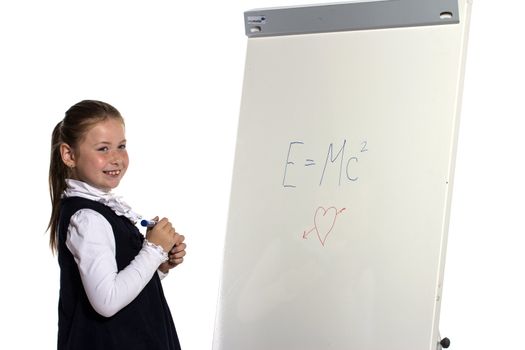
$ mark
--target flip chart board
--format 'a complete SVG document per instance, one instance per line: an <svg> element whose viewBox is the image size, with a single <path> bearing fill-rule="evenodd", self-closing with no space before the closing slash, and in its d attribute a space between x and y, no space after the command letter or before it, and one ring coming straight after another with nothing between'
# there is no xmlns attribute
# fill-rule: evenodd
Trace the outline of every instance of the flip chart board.
<svg viewBox="0 0 525 350"><path fill-rule="evenodd" d="M354 349L362 350L405 349L415 350L439 348L439 315L457 136L470 1L451 1L397 0L339 4L249 11L245 15L248 44L221 283L213 348L217 350L283 350Z"/></svg>

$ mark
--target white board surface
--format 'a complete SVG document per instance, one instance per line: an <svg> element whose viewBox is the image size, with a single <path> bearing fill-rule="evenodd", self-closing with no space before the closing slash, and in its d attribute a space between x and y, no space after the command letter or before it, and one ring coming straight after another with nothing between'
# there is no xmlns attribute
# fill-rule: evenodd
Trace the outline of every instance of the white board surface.
<svg viewBox="0 0 525 350"><path fill-rule="evenodd" d="M248 39L246 63L221 284L214 340L215 350L412 349L435 349L439 340L438 323L454 165L469 9L468 1L459 1L460 24L253 38Z"/></svg>

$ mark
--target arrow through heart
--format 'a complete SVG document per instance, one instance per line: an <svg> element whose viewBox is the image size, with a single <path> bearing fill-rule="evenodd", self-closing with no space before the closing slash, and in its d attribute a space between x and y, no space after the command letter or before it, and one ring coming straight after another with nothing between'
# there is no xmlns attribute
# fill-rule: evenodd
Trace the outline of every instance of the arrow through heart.
<svg viewBox="0 0 525 350"><path fill-rule="evenodd" d="M318 239L324 248L327 238L332 231L335 225L338 215L347 209L343 207L341 210L337 210L337 208L332 206L327 208L320 206L315 211L313 220L315 225L309 230L303 232L303 239L307 239L308 235L313 231L315 231L317 235Z"/></svg>

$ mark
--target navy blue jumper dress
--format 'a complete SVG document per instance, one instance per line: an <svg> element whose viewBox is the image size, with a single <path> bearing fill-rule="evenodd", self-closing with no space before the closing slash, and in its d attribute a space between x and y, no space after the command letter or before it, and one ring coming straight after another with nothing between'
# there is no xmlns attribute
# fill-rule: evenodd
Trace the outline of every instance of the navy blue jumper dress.
<svg viewBox="0 0 525 350"><path fill-rule="evenodd" d="M141 249L144 238L133 224L125 216L119 216L108 207L95 201L79 197L69 197L62 200L60 213L58 237L58 259L60 267L60 281L58 339L58 350L109 350L113 349L140 350L180 350L180 345L173 321L158 274L154 273L152 279L132 302L111 317L105 317L97 313L90 304L83 287L77 265L65 242L71 216L80 209L88 208L96 211L105 217L111 225L115 239L117 268L120 272L134 259Z"/></svg>

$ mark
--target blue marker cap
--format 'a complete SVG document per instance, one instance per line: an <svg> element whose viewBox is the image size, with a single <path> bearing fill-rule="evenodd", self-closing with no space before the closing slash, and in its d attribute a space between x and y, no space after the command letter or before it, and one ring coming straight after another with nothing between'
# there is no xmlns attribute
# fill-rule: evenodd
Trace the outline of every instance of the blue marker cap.
<svg viewBox="0 0 525 350"><path fill-rule="evenodd" d="M143 219L144 220L141 220L140 224L142 225L140 226L147 227L151 227L155 226L157 222L156 221Z"/></svg>

